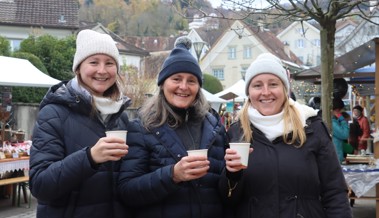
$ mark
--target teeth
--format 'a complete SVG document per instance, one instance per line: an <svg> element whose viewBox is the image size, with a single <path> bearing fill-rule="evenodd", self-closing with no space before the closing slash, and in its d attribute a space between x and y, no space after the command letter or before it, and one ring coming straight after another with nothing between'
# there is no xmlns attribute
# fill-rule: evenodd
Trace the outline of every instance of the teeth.
<svg viewBox="0 0 379 218"><path fill-rule="evenodd" d="M177 93L178 96L185 97L189 96L190 95L178 94Z"/></svg>
<svg viewBox="0 0 379 218"><path fill-rule="evenodd" d="M261 100L261 102L265 103L272 102L272 100Z"/></svg>
<svg viewBox="0 0 379 218"><path fill-rule="evenodd" d="M95 78L95 80L104 81L108 79L105 78Z"/></svg>

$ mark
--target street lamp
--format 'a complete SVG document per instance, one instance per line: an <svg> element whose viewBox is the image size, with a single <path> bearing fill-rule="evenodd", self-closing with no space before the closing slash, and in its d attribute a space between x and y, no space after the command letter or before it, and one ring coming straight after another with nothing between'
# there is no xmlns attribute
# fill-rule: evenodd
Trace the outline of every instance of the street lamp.
<svg viewBox="0 0 379 218"><path fill-rule="evenodd" d="M195 51L197 58L198 62L200 62L200 56L202 52L203 48L204 47L206 43L202 41L196 41L198 42L193 42L194 51Z"/></svg>
<svg viewBox="0 0 379 218"><path fill-rule="evenodd" d="M240 71L242 79L245 80L246 70L244 69Z"/></svg>

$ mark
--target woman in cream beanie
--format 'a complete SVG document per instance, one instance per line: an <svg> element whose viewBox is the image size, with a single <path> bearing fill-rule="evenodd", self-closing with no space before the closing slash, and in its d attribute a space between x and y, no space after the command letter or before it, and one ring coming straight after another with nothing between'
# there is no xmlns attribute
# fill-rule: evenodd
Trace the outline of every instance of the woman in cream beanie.
<svg viewBox="0 0 379 218"><path fill-rule="evenodd" d="M245 142L250 143L251 151L249 155L248 166L243 166L240 161L240 156L234 149L226 149L226 154L224 158L226 162L226 171L220 181L220 187L224 197L235 209L236 218L255 217L275 218L280 217L313 217L317 218L336 217L352 217L351 209L347 197L347 188L341 168L329 133L323 122L314 109L296 102L289 98L289 80L280 60L271 53L260 54L251 64L246 73L246 94L248 98L241 111L238 121L230 126L227 133L230 142Z"/></svg>
<svg viewBox="0 0 379 218"><path fill-rule="evenodd" d="M51 87L40 104L40 110L33 134L33 142L30 159L30 186L32 194L38 199L37 217L79 217L88 218L121 217L125 218L130 217L127 208L119 201L115 190L117 177L119 169L119 160L128 153L128 146L125 138L106 137L105 132L109 130L126 130L128 123L128 118L124 110L129 105L130 99L122 94L119 73L119 53L115 43L109 35L100 33L90 30L83 30L77 35L76 50L73 63L73 70L76 76L69 81L65 81Z"/></svg>

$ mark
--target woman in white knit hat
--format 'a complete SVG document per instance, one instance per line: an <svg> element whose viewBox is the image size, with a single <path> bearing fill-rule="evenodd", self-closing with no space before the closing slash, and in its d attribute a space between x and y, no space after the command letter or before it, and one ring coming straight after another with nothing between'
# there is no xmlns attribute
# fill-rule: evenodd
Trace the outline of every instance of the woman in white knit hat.
<svg viewBox="0 0 379 218"><path fill-rule="evenodd" d="M296 102L289 98L290 85L288 76L279 59L270 53L265 53L258 56L247 70L245 91L248 98L239 115L239 121L231 125L227 133L230 142L249 142L251 148L247 167L241 164L240 157L235 150L227 149L225 157L226 165L226 171L220 182L220 187L224 199L234 207L235 217L240 218L265 218L312 217L316 218L337 217L351 218L352 215L347 196L347 189L343 174L328 130L314 109Z"/></svg>
<svg viewBox="0 0 379 218"><path fill-rule="evenodd" d="M126 129L128 124L128 118L124 110L130 103L130 99L122 94L119 72L120 68L119 59L119 53L115 43L109 35L100 33L90 30L83 30L77 35L76 46L76 51L73 62L73 71L76 76L69 81L62 82L50 88L40 105L40 110L33 134L33 142L30 159L30 186L32 194L38 199L37 218L53 218L73 217L90 218L119 217L125 218L130 217L126 208L119 202L115 187L120 164L120 159L128 153L128 146L125 139L121 139L114 137L106 137L105 131L110 130Z"/></svg>

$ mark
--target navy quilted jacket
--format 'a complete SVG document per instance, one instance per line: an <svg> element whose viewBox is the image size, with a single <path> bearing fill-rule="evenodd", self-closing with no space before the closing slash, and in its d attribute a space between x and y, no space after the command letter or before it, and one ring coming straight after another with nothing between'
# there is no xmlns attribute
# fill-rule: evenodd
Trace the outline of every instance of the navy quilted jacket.
<svg viewBox="0 0 379 218"><path fill-rule="evenodd" d="M85 150L94 145L100 138L105 136L105 131L109 129L126 129L128 122L127 116L123 110L130 100L125 97L125 103L118 113L113 115L107 124L103 124L92 111L91 103L70 87L70 83L63 82L52 87L44 98L40 106L40 110L33 134L33 142L30 159L30 186L32 194L38 199L37 218L52 218L69 217L92 218L119 217L125 218L129 217L125 208L117 199L115 192L115 184L118 173L120 162L108 162L93 168L90 163Z"/></svg>
<svg viewBox="0 0 379 218"><path fill-rule="evenodd" d="M149 132L142 127L138 120L128 126L128 144L130 147L128 155L125 156L121 166L119 182L119 192L126 205L134 207L137 218L223 218L223 209L218 192L218 181L221 173L224 167L225 130L218 119L209 113L204 120L200 148L208 148L208 158L210 162L209 174L199 179L187 182L183 182L176 184L172 179L172 175L173 167L182 157L187 155L185 147L174 130L167 125L164 125Z"/></svg>

